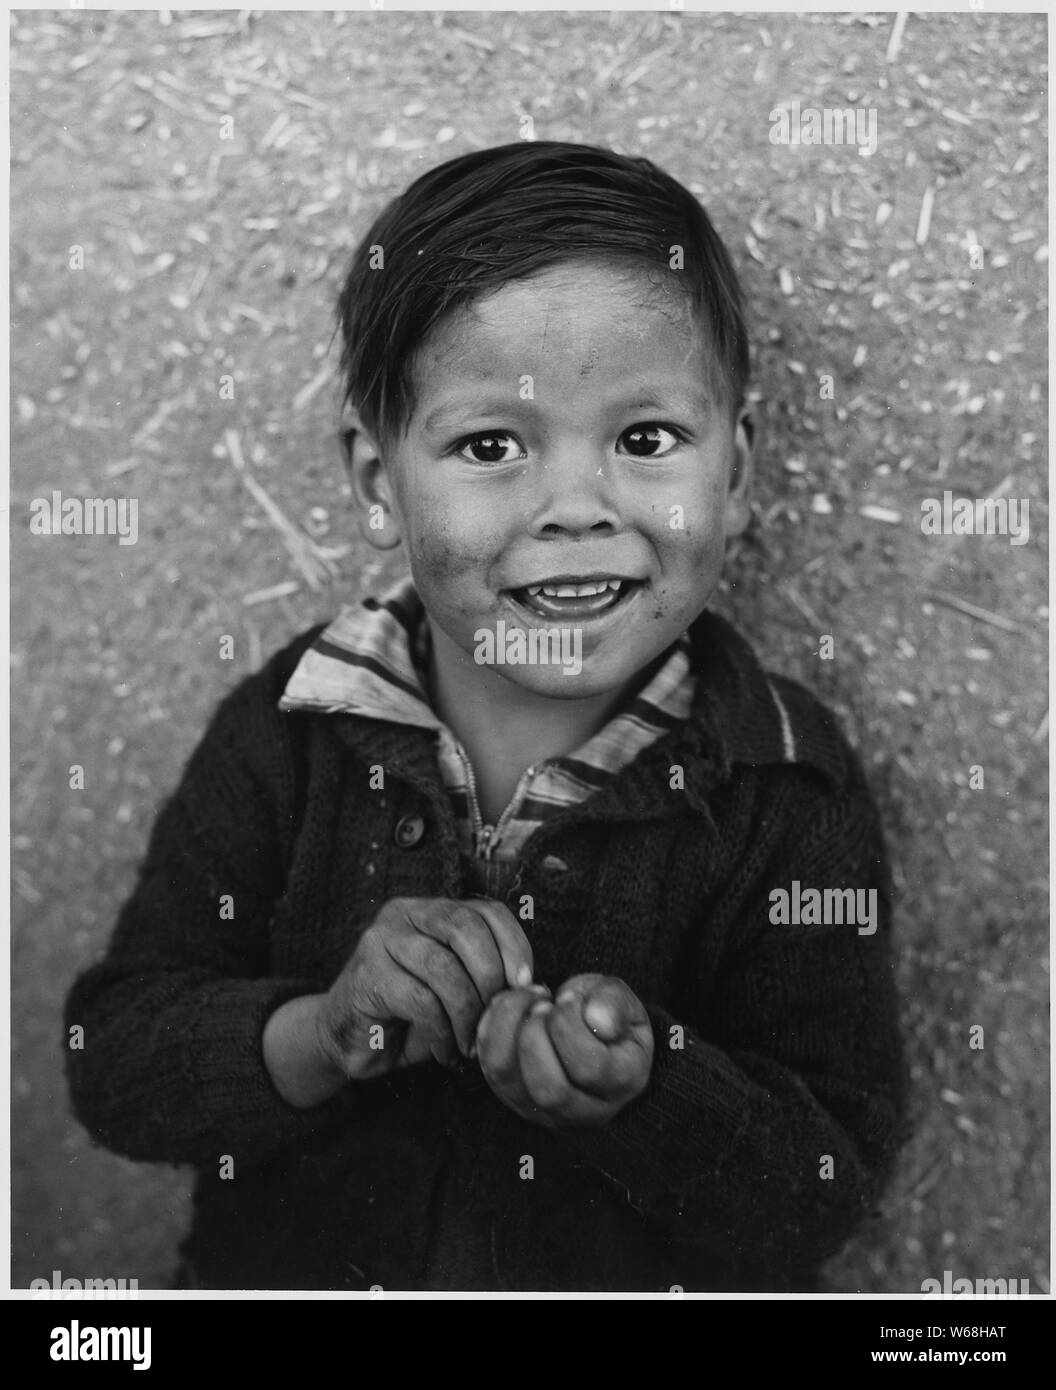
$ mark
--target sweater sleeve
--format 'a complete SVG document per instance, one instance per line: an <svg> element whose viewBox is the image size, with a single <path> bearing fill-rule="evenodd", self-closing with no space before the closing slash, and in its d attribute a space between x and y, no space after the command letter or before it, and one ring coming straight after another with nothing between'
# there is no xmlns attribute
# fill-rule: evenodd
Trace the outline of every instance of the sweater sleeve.
<svg viewBox="0 0 1056 1390"><path fill-rule="evenodd" d="M707 987L694 977L681 1014L646 1002L656 1039L653 1069L646 1090L603 1129L561 1132L580 1160L602 1171L646 1221L668 1236L710 1251L727 1265L794 1271L815 1267L841 1247L876 1197L901 1137L904 1074L890 951L890 898L883 844L873 804L858 779L838 797L818 798L812 815L789 814L776 851L731 920L723 965ZM857 924L797 925L771 923L771 890L792 890L794 879L806 887L875 890L876 930L859 933Z"/></svg>
<svg viewBox="0 0 1056 1390"><path fill-rule="evenodd" d="M75 1113L92 1135L114 1150L136 1159L215 1166L223 1155L251 1164L339 1119L348 1109L350 1088L311 1112L290 1108L275 1091L263 1061L260 1041L267 1018L286 999L320 990L317 980L275 977L270 970L270 923L283 887L284 863L297 793L296 749L289 720L276 706L289 651L243 683L223 701L156 822L135 889L121 911L105 958L77 978L66 1001L65 1025L83 1027L83 1047L68 1051L68 1076Z"/></svg>

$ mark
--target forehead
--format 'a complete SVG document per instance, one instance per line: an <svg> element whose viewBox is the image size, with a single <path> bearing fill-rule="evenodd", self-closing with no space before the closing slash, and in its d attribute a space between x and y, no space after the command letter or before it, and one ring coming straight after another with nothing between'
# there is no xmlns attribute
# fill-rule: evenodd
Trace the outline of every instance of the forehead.
<svg viewBox="0 0 1056 1390"><path fill-rule="evenodd" d="M446 315L417 351L413 369L419 399L462 379L491 381L517 379L524 375L565 380L571 372L577 380L672 373L699 376L713 366L708 330L673 273L643 267L571 261L508 284Z"/></svg>

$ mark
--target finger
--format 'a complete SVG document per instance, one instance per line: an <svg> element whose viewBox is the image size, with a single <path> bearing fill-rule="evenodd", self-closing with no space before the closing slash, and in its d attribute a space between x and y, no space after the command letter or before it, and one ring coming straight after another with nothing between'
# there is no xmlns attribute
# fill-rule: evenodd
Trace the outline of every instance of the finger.
<svg viewBox="0 0 1056 1390"><path fill-rule="evenodd" d="M606 1041L628 1038L637 1030L650 1027L648 1015L641 1001L625 982L613 977L606 977L592 989L584 1008L584 1020L599 1037Z"/></svg>
<svg viewBox="0 0 1056 1390"><path fill-rule="evenodd" d="M474 1040L477 1023L482 1011L481 1000L473 983L457 956L443 944L417 931L395 935L387 941L386 947L391 959L410 975L441 1006L461 1053L468 1056Z"/></svg>
<svg viewBox="0 0 1056 1390"><path fill-rule="evenodd" d="M612 1042L630 1035L633 1028L648 1024L648 1017L640 1000L624 982L612 976L576 976L558 991L558 999L563 1001L570 994L582 1001L583 1018L589 1028L604 1042Z"/></svg>
<svg viewBox="0 0 1056 1390"><path fill-rule="evenodd" d="M497 1093L504 1091L520 1094L527 1101L520 1078L517 1060L517 1036L531 1007L541 999L539 993L528 989L505 992L495 997L480 1021L476 1041L478 1060L488 1082Z"/></svg>
<svg viewBox="0 0 1056 1390"><path fill-rule="evenodd" d="M456 1063L460 1055L456 1042L449 1032L446 1039L438 1039L427 1030L411 1024L407 1031L398 1065L410 1066L433 1059L445 1067L450 1067Z"/></svg>
<svg viewBox="0 0 1056 1390"><path fill-rule="evenodd" d="M651 1025L635 1026L615 1041L606 1043L590 1029L579 1012L579 1006L575 1001L556 1007L548 1020L548 1032L558 1058L576 1092L604 1103L622 1105L641 1092L648 1080L652 1067L654 1040Z"/></svg>
<svg viewBox="0 0 1056 1390"><path fill-rule="evenodd" d="M482 1007L506 986L504 963L496 941L485 918L469 903L441 900L433 900L426 911L415 911L408 915L416 930L446 945L458 958L476 988Z"/></svg>
<svg viewBox="0 0 1056 1390"><path fill-rule="evenodd" d="M415 976L390 960L390 973L374 996L389 1021L384 1024L380 1041L383 1049L392 1052L397 1066L415 1065L434 1056L438 1059L458 1057L458 1047L445 1009L432 990Z"/></svg>
<svg viewBox="0 0 1056 1390"><path fill-rule="evenodd" d="M533 1103L543 1111L559 1113L571 1098L572 1087L555 1051L547 1030L548 1021L555 1008L549 1001L542 1000L531 1008L517 1038L517 1059L522 1083Z"/></svg>
<svg viewBox="0 0 1056 1390"><path fill-rule="evenodd" d="M571 1083L578 1089L600 1098L607 1097L613 1089L613 1048L609 1047L592 1031L583 1018L581 1004L575 996L566 996L564 1002L555 1002L555 1008L547 1020L548 1034L557 1056Z"/></svg>
<svg viewBox="0 0 1056 1390"><path fill-rule="evenodd" d="M604 975L597 973L588 973L573 976L564 982L557 991L555 995L555 1004L562 1004L571 1000L576 1000L582 1005L594 987L605 979Z"/></svg>
<svg viewBox="0 0 1056 1390"><path fill-rule="evenodd" d="M577 1007L582 1017L592 995L605 981L608 977L596 973L573 976L561 986L555 997L555 1003L561 1006ZM587 1026L604 1041L610 1040L613 1023L606 1011L601 1014L601 1029L599 1033L597 1011Z"/></svg>
<svg viewBox="0 0 1056 1390"><path fill-rule="evenodd" d="M467 901L466 906L470 907L486 921L501 956L505 972L506 983L510 989L524 988L532 982L534 963L532 948L519 922L505 904L486 898L474 898Z"/></svg>
<svg viewBox="0 0 1056 1390"><path fill-rule="evenodd" d="M556 1010L544 1000L531 1010L518 1035L517 1046L519 1069L523 1086L531 1101L543 1114L556 1119L574 1119L579 1122L607 1118L611 1108L607 1103L576 1088L565 1071L555 1049L549 1030Z"/></svg>

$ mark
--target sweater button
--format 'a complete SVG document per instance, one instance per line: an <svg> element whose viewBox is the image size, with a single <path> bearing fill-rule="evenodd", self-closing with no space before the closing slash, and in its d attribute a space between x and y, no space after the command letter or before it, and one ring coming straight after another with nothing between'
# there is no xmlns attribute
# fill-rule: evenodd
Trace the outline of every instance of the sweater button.
<svg viewBox="0 0 1056 1390"><path fill-rule="evenodd" d="M542 870L549 875L554 877L568 872L569 867L566 861L559 857L554 855L547 855L542 861L541 866Z"/></svg>
<svg viewBox="0 0 1056 1390"><path fill-rule="evenodd" d="M417 845L422 839L425 833L425 823L423 818L418 814L404 816L397 822L394 833L394 840L396 845L401 848L408 849Z"/></svg>

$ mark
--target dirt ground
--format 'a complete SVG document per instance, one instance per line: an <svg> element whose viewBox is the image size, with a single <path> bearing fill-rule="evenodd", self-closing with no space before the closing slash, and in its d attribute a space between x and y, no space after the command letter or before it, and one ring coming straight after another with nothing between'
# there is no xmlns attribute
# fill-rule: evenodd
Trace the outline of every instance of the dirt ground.
<svg viewBox="0 0 1056 1390"><path fill-rule="evenodd" d="M143 1288L166 1283L186 1216L188 1174L128 1163L94 1147L67 1112L60 1009L71 979L102 948L144 848L149 827L220 694L287 638L384 579L357 535L337 459L330 351L333 297L350 250L376 210L420 171L458 152L521 138L530 116L536 137L581 140L649 155L697 191L732 249L751 303L761 441L755 525L731 558L722 600L773 666L803 679L841 711L873 775L897 868L899 975L914 1081L914 1134L874 1220L827 1271L832 1290L914 1293L928 1277L1028 1278L1032 1291L1048 1291L1046 224L1046 30L1042 15L914 15L894 45L891 15L102 13L16 11L12 36L13 1284L50 1276L138 1278ZM138 498L139 540L30 534L30 502L62 495ZM923 535L920 504L950 489L957 496L1029 499L1030 537ZM771 142L771 110L798 99L802 107L875 109L878 149ZM289 545L242 478L248 475L296 529ZM242 445L243 475L224 440L232 429ZM234 636L234 661L219 659L221 635ZM71 766L85 768L84 790L70 789Z"/></svg>

